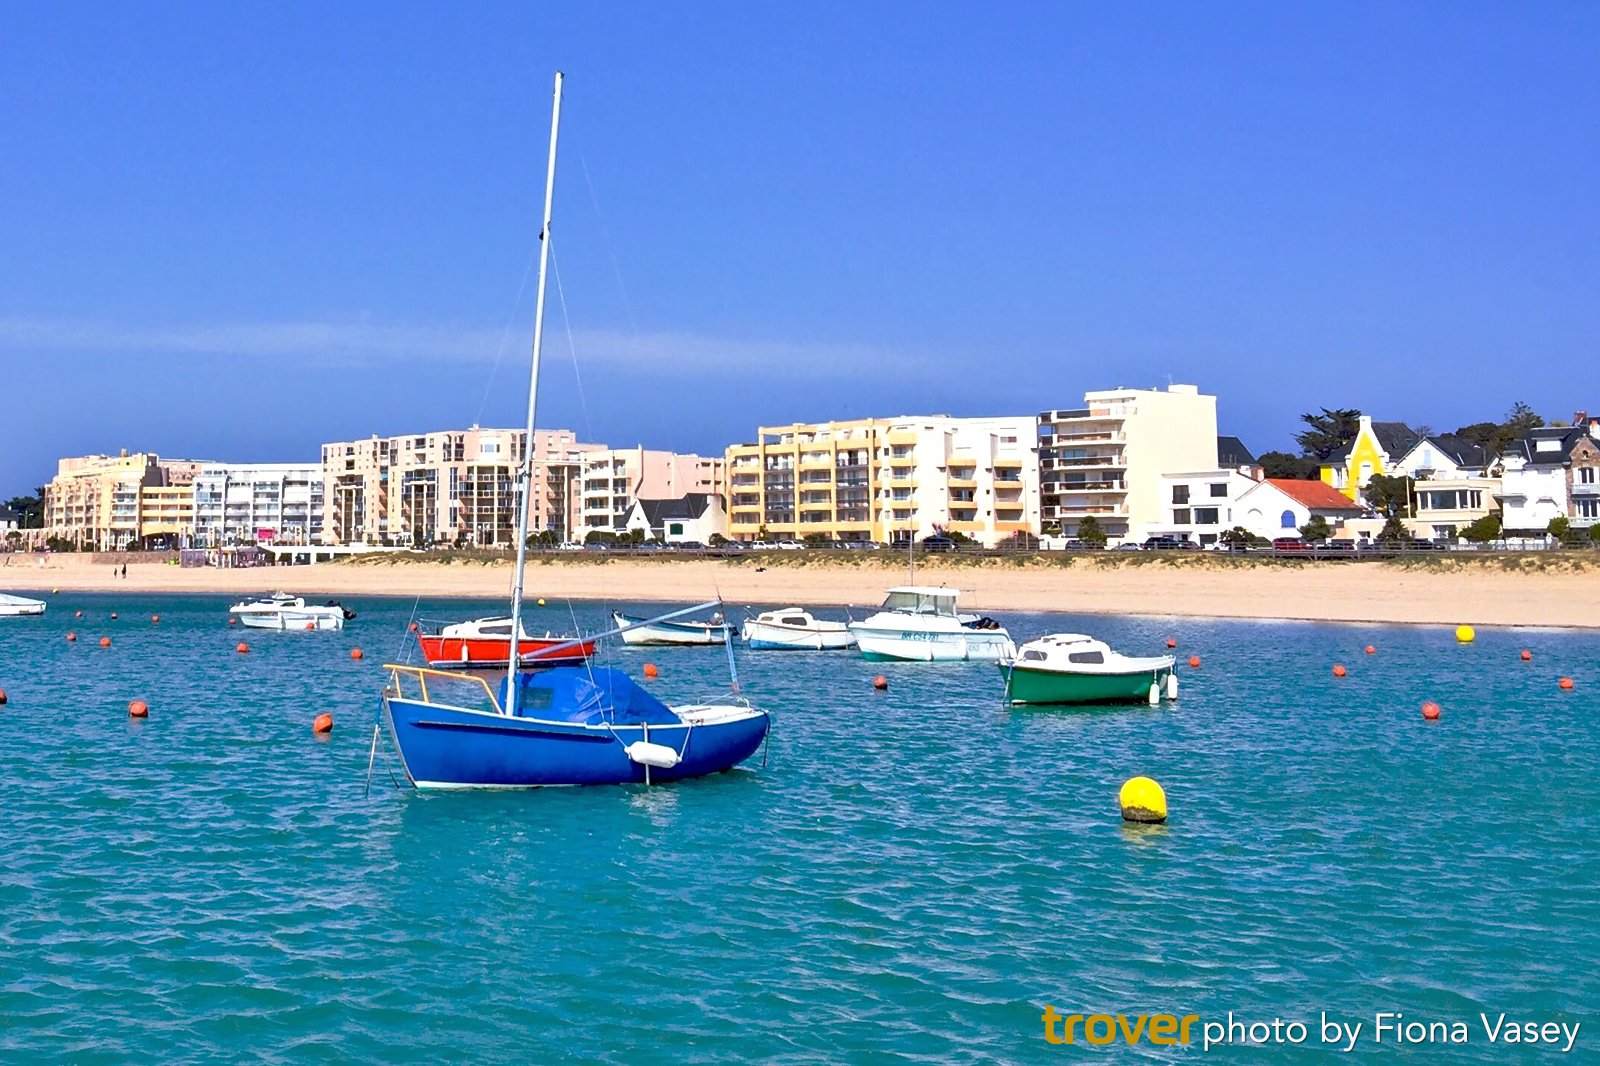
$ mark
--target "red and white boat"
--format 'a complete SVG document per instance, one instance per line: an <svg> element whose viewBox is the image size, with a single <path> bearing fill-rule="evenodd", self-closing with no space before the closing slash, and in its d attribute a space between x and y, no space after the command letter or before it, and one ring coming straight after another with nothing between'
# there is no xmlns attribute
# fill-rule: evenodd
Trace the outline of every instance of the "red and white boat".
<svg viewBox="0 0 1600 1066"><path fill-rule="evenodd" d="M509 660L512 622L508 617L478 619L444 625L434 633L419 628L418 637L423 656L431 668L504 668ZM518 643L518 652L522 666L570 666L585 663L595 652L595 641L547 633L544 637L535 638L522 631Z"/></svg>

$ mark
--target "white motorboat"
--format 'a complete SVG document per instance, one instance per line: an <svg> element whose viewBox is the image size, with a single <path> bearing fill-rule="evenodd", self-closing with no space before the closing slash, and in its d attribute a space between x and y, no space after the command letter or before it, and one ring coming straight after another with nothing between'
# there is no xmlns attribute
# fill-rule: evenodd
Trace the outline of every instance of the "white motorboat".
<svg viewBox="0 0 1600 1066"><path fill-rule="evenodd" d="M1014 658L998 663L1006 682L1006 697L1013 704L1159 703L1162 698L1175 699L1178 695L1173 656L1131 657L1112 650L1105 642L1083 634L1052 634L1024 643Z"/></svg>
<svg viewBox="0 0 1600 1066"><path fill-rule="evenodd" d="M242 602L231 606L228 613L238 619L244 627L288 631L295 630L342 630L346 621L355 617L355 613L332 600L325 606L308 605L303 598L280 592L256 600Z"/></svg>
<svg viewBox="0 0 1600 1066"><path fill-rule="evenodd" d="M8 594L0 594L0 617L28 616L43 615L46 609L46 602L39 600L35 600Z"/></svg>
<svg viewBox="0 0 1600 1066"><path fill-rule="evenodd" d="M688 621L642 622L627 617L618 612L611 612L614 623L620 629L623 642L630 645L682 645L701 646L727 644L730 627L720 614L714 614L709 622Z"/></svg>
<svg viewBox="0 0 1600 1066"><path fill-rule="evenodd" d="M1008 632L991 618L956 612L958 590L943 587L905 586L891 588L879 611L862 621L848 623L848 628L866 659L925 661L999 660L1013 657L1017 652Z"/></svg>
<svg viewBox="0 0 1600 1066"><path fill-rule="evenodd" d="M776 649L829 650L850 648L856 644L856 638L848 631L847 623L818 619L804 609L792 607L780 610L764 612L743 622L741 637L751 649Z"/></svg>

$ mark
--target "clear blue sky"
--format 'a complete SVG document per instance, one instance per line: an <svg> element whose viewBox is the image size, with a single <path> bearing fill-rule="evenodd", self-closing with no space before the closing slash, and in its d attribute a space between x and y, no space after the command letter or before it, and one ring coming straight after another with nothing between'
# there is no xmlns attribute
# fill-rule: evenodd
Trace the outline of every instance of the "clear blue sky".
<svg viewBox="0 0 1600 1066"><path fill-rule="evenodd" d="M697 4L10 5L0 47L0 499L45 481L58 455L122 449L241 461L314 459L320 441L522 420L551 73L568 73L555 243L568 318L554 292L540 425L569 425L589 440L715 452L770 422L907 413L1004 414L1075 405L1084 389L1187 381L1219 396L1222 425L1259 451L1288 446L1301 411L1344 405L1441 429L1499 415L1520 398L1551 418L1600 402L1600 6L1592 4Z"/></svg>

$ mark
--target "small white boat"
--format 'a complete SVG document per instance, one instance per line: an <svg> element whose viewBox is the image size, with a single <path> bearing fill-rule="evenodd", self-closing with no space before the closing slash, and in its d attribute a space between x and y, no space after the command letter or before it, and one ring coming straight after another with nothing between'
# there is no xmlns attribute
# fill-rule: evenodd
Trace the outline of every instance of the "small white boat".
<svg viewBox="0 0 1600 1066"><path fill-rule="evenodd" d="M0 594L0 617L28 616L43 615L46 609L46 602L39 600L35 600L8 594Z"/></svg>
<svg viewBox="0 0 1600 1066"><path fill-rule="evenodd" d="M1052 634L1024 643L1014 658L998 663L1006 682L1006 696L1012 704L1158 703L1162 698L1173 699L1178 695L1173 656L1131 657L1115 652L1104 642L1082 634Z"/></svg>
<svg viewBox="0 0 1600 1066"><path fill-rule="evenodd" d="M824 650L843 649L855 646L857 640L850 633L846 623L817 619L804 609L791 607L780 610L764 612L743 622L741 637L751 649L779 649Z"/></svg>
<svg viewBox="0 0 1600 1066"><path fill-rule="evenodd" d="M308 605L303 598L279 592L258 600L241 602L230 607L229 614L239 619L243 627L288 631L297 630L342 630L345 621L354 617L354 612L333 601L324 606Z"/></svg>
<svg viewBox="0 0 1600 1066"><path fill-rule="evenodd" d="M1014 656L1017 650L1007 631L992 619L956 612L958 590L942 587L906 586L891 588L879 611L862 621L849 623L847 628L856 639L863 656L870 660L949 661L980 660L996 661Z"/></svg>
<svg viewBox="0 0 1600 1066"><path fill-rule="evenodd" d="M613 623L619 628L630 627L621 633L623 643L631 645L680 645L701 646L727 644L730 627L720 614L714 614L709 622L684 621L650 622L640 625L638 620L630 619L618 612L612 612Z"/></svg>

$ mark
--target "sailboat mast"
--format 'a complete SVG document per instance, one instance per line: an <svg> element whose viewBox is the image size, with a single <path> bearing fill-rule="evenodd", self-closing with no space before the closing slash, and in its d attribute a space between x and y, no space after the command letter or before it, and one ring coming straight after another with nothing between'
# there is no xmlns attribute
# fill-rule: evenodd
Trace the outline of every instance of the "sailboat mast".
<svg viewBox="0 0 1600 1066"><path fill-rule="evenodd" d="M550 236L563 75L559 70L555 75L547 175L540 240L540 256L530 375L526 433L523 464L520 476L520 494L516 544L516 563L511 602L511 627L507 694L504 706L506 715L515 716L518 696L517 670L520 664L521 621L535 446L535 423L546 297L546 277L551 245Z"/></svg>

